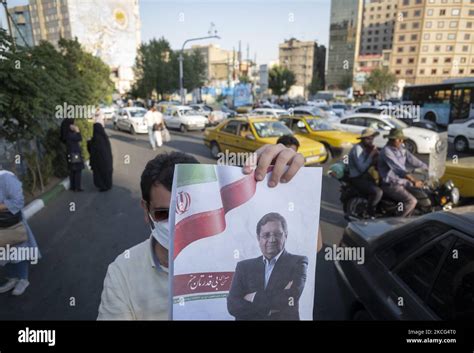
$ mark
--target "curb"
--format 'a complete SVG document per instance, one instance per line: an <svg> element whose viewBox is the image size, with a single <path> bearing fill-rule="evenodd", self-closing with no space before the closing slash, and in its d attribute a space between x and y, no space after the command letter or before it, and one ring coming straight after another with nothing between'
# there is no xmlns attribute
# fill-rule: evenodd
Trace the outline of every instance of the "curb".
<svg viewBox="0 0 474 353"><path fill-rule="evenodd" d="M69 178L66 178L50 190L47 192L41 195L36 199L31 202L23 208L22 212L25 219L27 220L33 216L42 209L52 200L58 196L62 191L69 189L70 185Z"/></svg>

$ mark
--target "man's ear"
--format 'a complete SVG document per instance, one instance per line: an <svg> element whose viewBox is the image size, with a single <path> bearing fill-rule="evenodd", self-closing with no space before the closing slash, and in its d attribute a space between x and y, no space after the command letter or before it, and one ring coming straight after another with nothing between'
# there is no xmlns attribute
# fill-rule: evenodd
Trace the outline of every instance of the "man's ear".
<svg viewBox="0 0 474 353"><path fill-rule="evenodd" d="M149 224L149 219L147 203L146 201L142 199L140 203L142 208L144 211L144 220L146 224Z"/></svg>

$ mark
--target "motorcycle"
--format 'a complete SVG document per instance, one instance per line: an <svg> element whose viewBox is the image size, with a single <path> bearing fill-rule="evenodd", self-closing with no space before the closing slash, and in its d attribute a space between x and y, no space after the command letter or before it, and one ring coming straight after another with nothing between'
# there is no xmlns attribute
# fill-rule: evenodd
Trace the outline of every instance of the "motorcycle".
<svg viewBox="0 0 474 353"><path fill-rule="evenodd" d="M442 210L448 210L458 205L460 197L459 191L451 180L441 185L436 178L429 178L427 174L414 171L419 174L417 177L425 182L423 188L408 187L407 190L415 196L418 202L411 216L416 216ZM328 175L338 180L341 185L340 189L341 193L340 200L343 205L343 209L345 217L348 221L362 220L370 218L367 212L368 201L366 196L360 193L351 183L349 178L347 169L343 163L339 162L331 167ZM384 196L377 207L375 218L390 217L397 217L401 212L399 203Z"/></svg>

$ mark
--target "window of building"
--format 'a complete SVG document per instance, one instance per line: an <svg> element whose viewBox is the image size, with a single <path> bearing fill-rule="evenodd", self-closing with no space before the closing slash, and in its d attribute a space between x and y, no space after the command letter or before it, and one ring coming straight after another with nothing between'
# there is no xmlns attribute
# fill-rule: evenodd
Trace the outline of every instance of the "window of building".
<svg viewBox="0 0 474 353"><path fill-rule="evenodd" d="M473 27L473 22L467 22L466 24L466 28L470 28L469 29Z"/></svg>
<svg viewBox="0 0 474 353"><path fill-rule="evenodd" d="M399 47L398 46L397 51L400 53L404 52L404 47Z"/></svg>
<svg viewBox="0 0 474 353"><path fill-rule="evenodd" d="M431 72L432 75L436 75L437 73L437 69L432 69Z"/></svg>
<svg viewBox="0 0 474 353"><path fill-rule="evenodd" d="M438 33L436 36L436 40L442 40L443 36L443 34L442 33Z"/></svg>
<svg viewBox="0 0 474 353"><path fill-rule="evenodd" d="M429 46L425 45L422 47L422 51L424 52L428 52L429 48Z"/></svg>
<svg viewBox="0 0 474 353"><path fill-rule="evenodd" d="M438 64L439 60L439 58L433 58L433 64Z"/></svg>
<svg viewBox="0 0 474 353"><path fill-rule="evenodd" d="M405 36L404 35L400 35L399 37L399 41L401 42L405 41Z"/></svg>
<svg viewBox="0 0 474 353"><path fill-rule="evenodd" d="M402 64L402 59L401 58L397 58L396 60L396 64L398 64L398 65Z"/></svg>
<svg viewBox="0 0 474 353"><path fill-rule="evenodd" d="M420 27L420 23L418 22L414 22L412 26L413 29L418 29Z"/></svg>
<svg viewBox="0 0 474 353"><path fill-rule="evenodd" d="M469 51L469 47L470 46L466 45L465 46L464 45L462 49L463 51L464 52L468 52Z"/></svg>
<svg viewBox="0 0 474 353"><path fill-rule="evenodd" d="M415 62L414 58L409 58L408 61L409 64L414 64L414 60Z"/></svg>
<svg viewBox="0 0 474 353"><path fill-rule="evenodd" d="M416 10L414 13L414 17L420 17L421 15L421 10Z"/></svg>
<svg viewBox="0 0 474 353"><path fill-rule="evenodd" d="M438 28L444 28L444 21L438 21Z"/></svg>
<svg viewBox="0 0 474 353"><path fill-rule="evenodd" d="M443 75L449 75L450 73L450 69L443 69L442 73L443 71Z"/></svg>
<svg viewBox="0 0 474 353"><path fill-rule="evenodd" d="M450 21L450 26L448 27L453 28L457 28L458 22L456 21Z"/></svg>
<svg viewBox="0 0 474 353"><path fill-rule="evenodd" d="M460 9L452 9L452 16L459 16L460 14Z"/></svg>
<svg viewBox="0 0 474 353"><path fill-rule="evenodd" d="M418 39L418 35L416 34L412 34L411 36L411 40L414 41L416 41Z"/></svg>
<svg viewBox="0 0 474 353"><path fill-rule="evenodd" d="M466 57L461 57L460 59L460 63L463 64L467 63L467 61Z"/></svg>
<svg viewBox="0 0 474 353"><path fill-rule="evenodd" d="M403 0L403 4L404 6L408 6L409 4L409 0Z"/></svg>
<svg viewBox="0 0 474 353"><path fill-rule="evenodd" d="M405 23L401 23L400 25L400 29L403 30L405 30L407 28L407 24Z"/></svg>
<svg viewBox="0 0 474 353"><path fill-rule="evenodd" d="M419 71L420 75L424 75L425 73L425 69L422 69Z"/></svg>
<svg viewBox="0 0 474 353"><path fill-rule="evenodd" d="M450 45L447 45L446 48L447 53L448 52L452 52L454 50L454 46Z"/></svg>
<svg viewBox="0 0 474 353"><path fill-rule="evenodd" d="M470 34L465 34L464 36L464 40L470 40L470 36L471 38Z"/></svg>
<svg viewBox="0 0 474 353"><path fill-rule="evenodd" d="M452 61L452 59L450 58L445 58L444 61L446 63L451 63Z"/></svg>
<svg viewBox="0 0 474 353"><path fill-rule="evenodd" d="M422 58L421 61L422 64L426 64L427 60L426 58Z"/></svg>
<svg viewBox="0 0 474 353"><path fill-rule="evenodd" d="M440 9L439 14L441 16L445 16L446 14L446 9Z"/></svg>
<svg viewBox="0 0 474 353"><path fill-rule="evenodd" d="M429 16L433 16L433 14L434 10L432 9L428 9L427 12L428 17Z"/></svg>
<svg viewBox="0 0 474 353"><path fill-rule="evenodd" d="M450 35L449 33L447 37L448 39L449 40L455 40L456 38L456 34L452 33L450 33Z"/></svg>
<svg viewBox="0 0 474 353"><path fill-rule="evenodd" d="M437 45L436 47L435 45L435 50L433 51L437 52L440 52L441 48L441 46Z"/></svg>
<svg viewBox="0 0 474 353"><path fill-rule="evenodd" d="M398 75L402 74L401 73L401 70L395 70L395 74Z"/></svg>
<svg viewBox="0 0 474 353"><path fill-rule="evenodd" d="M406 75L413 75L413 69L407 69L406 71Z"/></svg>
<svg viewBox="0 0 474 353"><path fill-rule="evenodd" d="M459 69L459 74L462 74L460 75L464 74L464 69Z"/></svg>
<svg viewBox="0 0 474 353"><path fill-rule="evenodd" d="M430 33L425 33L423 37L424 40L429 40L430 38Z"/></svg>
<svg viewBox="0 0 474 353"><path fill-rule="evenodd" d="M432 28L432 23L433 22L430 21L426 22L426 23L425 27L428 28Z"/></svg>

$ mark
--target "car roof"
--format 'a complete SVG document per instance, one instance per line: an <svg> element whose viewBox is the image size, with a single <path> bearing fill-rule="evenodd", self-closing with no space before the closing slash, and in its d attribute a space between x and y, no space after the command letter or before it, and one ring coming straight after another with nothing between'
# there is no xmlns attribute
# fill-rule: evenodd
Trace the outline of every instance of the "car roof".
<svg viewBox="0 0 474 353"><path fill-rule="evenodd" d="M253 123L254 122L275 122L280 120L273 118L275 117L255 116L241 116L239 117L231 118L224 120L227 121L232 121L249 122Z"/></svg>
<svg viewBox="0 0 474 353"><path fill-rule="evenodd" d="M397 229L402 227L413 228L431 221L443 223L453 229L460 231L474 239L474 206L466 206L453 209L449 211L443 211L433 212L419 217L403 218L391 218L379 219L373 222L361 221L349 223L349 228L356 232L364 243L363 245L374 249L381 245L385 244L390 241L399 236L401 231Z"/></svg>
<svg viewBox="0 0 474 353"><path fill-rule="evenodd" d="M391 117L387 115L383 115L370 113L357 113L353 114L347 115L341 118L342 121L342 119L355 118L365 118L384 119L391 119Z"/></svg>

